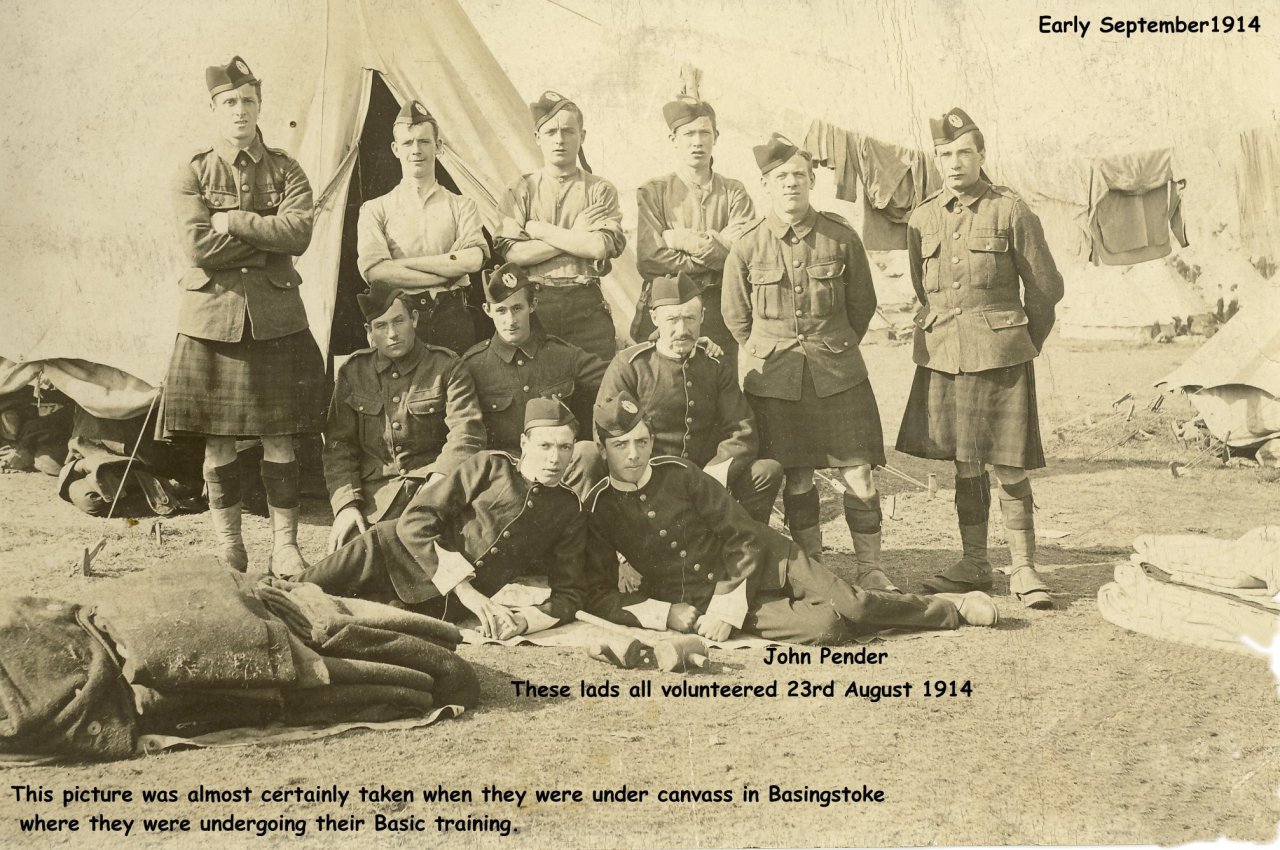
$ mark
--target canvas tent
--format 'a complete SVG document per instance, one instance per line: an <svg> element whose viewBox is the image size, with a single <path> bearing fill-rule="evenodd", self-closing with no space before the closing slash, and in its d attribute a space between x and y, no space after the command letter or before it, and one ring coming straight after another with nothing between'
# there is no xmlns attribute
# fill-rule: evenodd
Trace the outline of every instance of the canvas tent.
<svg viewBox="0 0 1280 850"><path fill-rule="evenodd" d="M1280 282L1257 289L1254 299L1180 366L1156 384L1171 389L1187 392L1193 405L1204 419L1211 433L1233 446L1251 446L1280 435Z"/></svg>
<svg viewBox="0 0 1280 850"><path fill-rule="evenodd" d="M1172 326L1176 320L1184 322L1190 317L1211 312L1191 285L1165 260L1120 267L1082 265L1062 268L1062 272L1068 283L1064 297L1058 306L1058 332L1066 338L1124 341L1137 341L1153 338L1153 325Z"/></svg>
<svg viewBox="0 0 1280 850"><path fill-rule="evenodd" d="M354 210L347 202L376 78L399 100L419 98L438 119L444 132L440 163L459 190L476 202L487 228L494 229L498 200L507 186L539 164L527 107L456 0L337 0L273 3L233 0L212 5L196 0L141 4L129 10L59 0L8 7L0 44L6 58L5 87L11 92L0 160L0 252L5 309L0 312L0 390L12 391L40 371L93 413L118 419L144 410L164 376L173 341L182 265L169 191L180 164L211 139L203 66L241 54L264 82L261 128L267 144L284 148L299 160L313 185L318 208L311 247L298 261L312 333L328 351L347 219ZM619 282L635 264L624 260L607 290L616 308L633 304L637 281ZM622 328L630 321L624 310L614 309Z"/></svg>

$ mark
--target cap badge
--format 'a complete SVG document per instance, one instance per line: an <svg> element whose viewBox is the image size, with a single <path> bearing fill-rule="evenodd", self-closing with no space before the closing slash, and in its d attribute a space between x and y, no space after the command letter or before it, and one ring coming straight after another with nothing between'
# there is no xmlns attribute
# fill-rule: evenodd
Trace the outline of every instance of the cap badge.
<svg viewBox="0 0 1280 850"><path fill-rule="evenodd" d="M634 415L639 412L637 406L629 400L624 399L619 403L623 410L630 414Z"/></svg>
<svg viewBox="0 0 1280 850"><path fill-rule="evenodd" d="M513 289L518 286L519 282L516 276L510 272L502 274L501 280L507 287Z"/></svg>
<svg viewBox="0 0 1280 850"><path fill-rule="evenodd" d="M544 99L548 101L553 103L558 102L562 99L561 96L554 92L546 92L544 95Z"/></svg>
<svg viewBox="0 0 1280 850"><path fill-rule="evenodd" d="M236 60L235 65L240 72L244 74L248 74L249 70L247 66L243 60Z"/></svg>
<svg viewBox="0 0 1280 850"><path fill-rule="evenodd" d="M953 113L948 116L948 122L951 126L955 128L959 128L963 122L961 118Z"/></svg>

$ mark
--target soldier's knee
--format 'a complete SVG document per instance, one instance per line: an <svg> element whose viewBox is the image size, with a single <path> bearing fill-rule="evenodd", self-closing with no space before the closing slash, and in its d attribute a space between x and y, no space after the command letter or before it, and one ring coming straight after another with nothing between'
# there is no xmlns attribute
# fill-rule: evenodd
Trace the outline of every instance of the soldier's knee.
<svg viewBox="0 0 1280 850"><path fill-rule="evenodd" d="M993 465L992 469L1000 484L1007 486L1019 483L1027 478L1026 471L1020 467L1016 467L997 465Z"/></svg>
<svg viewBox="0 0 1280 850"><path fill-rule="evenodd" d="M970 461L955 461L956 475L960 478L975 478L981 476L984 470L984 464Z"/></svg>
<svg viewBox="0 0 1280 850"><path fill-rule="evenodd" d="M777 461L770 459L761 459L753 462L750 470L753 479L760 489L768 489L780 487L784 476L783 467Z"/></svg>
<svg viewBox="0 0 1280 850"><path fill-rule="evenodd" d="M109 509L109 502L92 486L92 482L86 477L68 484L67 497L74 506L91 516L98 517L105 516Z"/></svg>
<svg viewBox="0 0 1280 850"><path fill-rule="evenodd" d="M814 468L798 468L794 467L785 469L785 492L792 495L804 493L814 488Z"/></svg>

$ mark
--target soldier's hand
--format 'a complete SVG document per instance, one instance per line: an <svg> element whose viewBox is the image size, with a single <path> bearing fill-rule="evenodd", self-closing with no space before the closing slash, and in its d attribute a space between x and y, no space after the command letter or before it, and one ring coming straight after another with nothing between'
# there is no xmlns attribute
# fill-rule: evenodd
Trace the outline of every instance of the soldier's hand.
<svg viewBox="0 0 1280 850"><path fill-rule="evenodd" d="M503 640L518 633L516 615L507 607L494 602L488 597L473 588L469 581L463 581L454 588L454 592L460 602L479 617L479 631L484 636Z"/></svg>
<svg viewBox="0 0 1280 850"><path fill-rule="evenodd" d="M512 616L514 624L514 630L507 634L499 635L499 640L505 640L528 632L528 623L526 618L518 612L512 611Z"/></svg>
<svg viewBox="0 0 1280 850"><path fill-rule="evenodd" d="M724 353L723 348L707 337L703 336L698 338L698 344L701 345L709 356L716 358L722 357Z"/></svg>
<svg viewBox="0 0 1280 850"><path fill-rule="evenodd" d="M368 530L369 525L358 505L352 504L341 509L335 517L328 539L328 553L332 553L354 537Z"/></svg>
<svg viewBox="0 0 1280 850"><path fill-rule="evenodd" d="M697 631L700 636L713 641L722 641L727 639L733 630L731 625L709 615L704 614L697 620Z"/></svg>
<svg viewBox="0 0 1280 850"><path fill-rule="evenodd" d="M216 233L223 234L229 233L229 215L225 212L216 212L211 217L211 227Z"/></svg>
<svg viewBox="0 0 1280 850"><path fill-rule="evenodd" d="M687 633L693 630L700 614L697 609L686 603L674 603L670 608L667 619L667 628L678 632Z"/></svg>
<svg viewBox="0 0 1280 850"><path fill-rule="evenodd" d="M532 239L536 240L540 240L542 236L546 231L547 223L536 220L530 220L525 223L524 228L525 233Z"/></svg>
<svg viewBox="0 0 1280 850"><path fill-rule="evenodd" d="M640 588L642 581L642 576L624 559L619 561L618 570L618 588L621 593L631 593L636 591Z"/></svg>

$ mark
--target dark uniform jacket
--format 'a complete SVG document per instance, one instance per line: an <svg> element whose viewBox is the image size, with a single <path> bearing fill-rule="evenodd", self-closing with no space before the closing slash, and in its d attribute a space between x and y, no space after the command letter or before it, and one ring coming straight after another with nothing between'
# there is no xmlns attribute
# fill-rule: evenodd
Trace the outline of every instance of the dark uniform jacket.
<svg viewBox="0 0 1280 850"><path fill-rule="evenodd" d="M419 342L400 362L394 362L371 349L356 351L338 371L326 426L323 462L333 513L354 502L375 521L380 520L408 479L424 480L431 473L446 475L485 446L485 433L471 376L453 351Z"/></svg>
<svg viewBox="0 0 1280 850"><path fill-rule="evenodd" d="M577 494L562 485L550 487L528 481L519 471L517 458L504 452L484 451L468 459L446 478L419 490L396 524L396 536L417 562L422 574L415 581L427 592L416 594L422 601L440 594L430 582L438 581L441 567L435 547L462 555L474 569L473 587L489 596L535 563L546 566L551 593L549 599L535 609L559 622L572 620L585 593L584 575L585 521ZM450 588L458 583L456 576L445 584ZM398 577L397 592L401 591L404 577Z"/></svg>
<svg viewBox="0 0 1280 850"><path fill-rule="evenodd" d="M561 339L535 330L529 340L517 349L496 335L473 346L462 356L462 362L474 380L490 448L518 453L526 403L532 397L558 398L565 403L581 423L592 422L592 408L606 365L599 357Z"/></svg>
<svg viewBox="0 0 1280 850"><path fill-rule="evenodd" d="M311 186L298 163L282 150L264 146L260 133L244 152L222 140L198 152L180 169L175 182L176 211L183 248L191 267L183 275L178 332L190 337L234 343L242 338L247 308L253 339L273 339L307 329L307 317L298 290L301 280L291 258L305 252L312 236L313 206ZM210 225L213 213L228 212L229 234L217 234Z"/></svg>
<svg viewBox="0 0 1280 850"><path fill-rule="evenodd" d="M914 340L914 362L944 373L975 372L1020 364L1035 358L1055 323L1055 306L1064 294L1063 281L1047 246L1039 220L1011 190L982 181L961 197L945 189L930 196L912 213L908 226L908 253L913 285L922 306L917 316Z"/></svg>
<svg viewBox="0 0 1280 850"><path fill-rule="evenodd" d="M865 251L855 231L838 215L811 209L794 228L771 213L751 227L733 247L725 264L722 305L725 324L740 344L739 367L746 393L797 402L801 397L803 368L808 364L818 396L826 398L867 380L867 369L857 345L875 312L876 297Z"/></svg>
<svg viewBox="0 0 1280 850"><path fill-rule="evenodd" d="M609 366L600 389L601 398L614 397L624 389L633 396L647 415L653 436L653 454L684 457L701 467L727 460L750 463L757 459L758 441L752 412L738 385L734 367L710 356L698 345L687 359L679 360L661 354L653 340L627 348L618 354Z"/></svg>
<svg viewBox="0 0 1280 850"><path fill-rule="evenodd" d="M789 539L752 519L720 484L685 459L657 456L650 461L650 476L636 490L622 490L608 477L597 484L586 497L588 537L587 571L592 591L587 608L594 614L625 625L665 628L666 615L671 603L681 602L739 628L757 590L780 588L791 546ZM636 593L623 594L617 590L617 554L622 555L644 578Z"/></svg>

